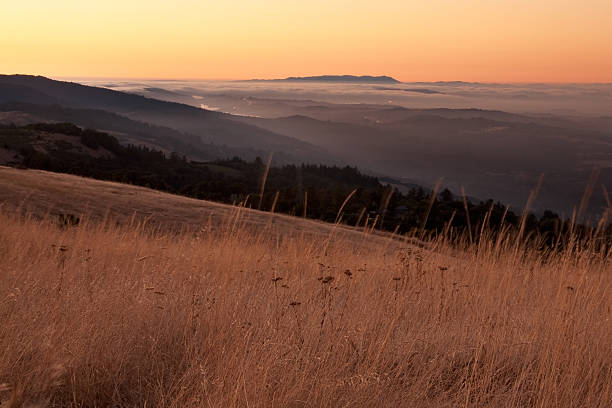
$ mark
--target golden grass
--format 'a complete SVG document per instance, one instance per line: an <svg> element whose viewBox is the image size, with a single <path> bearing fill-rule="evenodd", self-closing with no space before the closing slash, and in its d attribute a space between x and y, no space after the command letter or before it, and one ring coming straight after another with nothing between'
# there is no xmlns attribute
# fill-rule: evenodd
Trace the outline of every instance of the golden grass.
<svg viewBox="0 0 612 408"><path fill-rule="evenodd" d="M140 188L38 171L0 168L0 401L0 406L77 407L133 406L138 407L367 407L390 406L427 407L609 407L612 400L612 273L610 248L594 245L599 241L568 242L563 252L538 251L511 234L492 236L483 229L477 237L431 238L425 248L416 248L387 234L372 234L373 228L356 229L189 199ZM83 219L78 227L59 228L57 213L74 213Z"/></svg>
<svg viewBox="0 0 612 408"><path fill-rule="evenodd" d="M59 229L53 219L26 218L3 211L0 216L0 400L11 406L265 407L376 407L380 406L449 407L609 407L612 400L612 282L609 251L596 253L589 246L551 254L516 245L512 236L499 242L488 238L462 250L437 239L428 250L395 244L367 233L339 234L336 228L328 229L325 238L269 222L263 226L251 223L252 212L235 208L227 213L215 229L175 233L146 228L140 223L86 222L74 228Z"/></svg>
<svg viewBox="0 0 612 408"><path fill-rule="evenodd" d="M17 211L26 212L36 217L56 217L61 214L71 214L90 221L102 221L111 219L121 225L127 224L134 220L146 220L148 225L166 231L189 230L205 228L214 230L234 216L235 207L228 205L170 194L141 187L86 178L72 175L36 170L23 170L0 166L0 207L7 212ZM259 211L245 211L241 215L243 221L250 226L263 228L272 223L283 229L327 236L331 225L322 222ZM354 231L344 228L343 233L355 235Z"/></svg>

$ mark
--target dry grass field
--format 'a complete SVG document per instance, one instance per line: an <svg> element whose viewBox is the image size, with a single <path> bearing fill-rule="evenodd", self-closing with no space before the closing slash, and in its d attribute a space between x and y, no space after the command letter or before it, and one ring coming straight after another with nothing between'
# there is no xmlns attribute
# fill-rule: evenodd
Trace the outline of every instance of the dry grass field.
<svg viewBox="0 0 612 408"><path fill-rule="evenodd" d="M0 205L8 212L19 210L40 217L48 216L56 217L60 214L73 214L82 218L98 221L102 221L110 219L119 224L146 220L147 224L163 230L200 229L204 226L214 229L234 214L232 206L165 193L141 187L37 170L23 170L0 166ZM262 227L272 223L283 227L315 234L326 234L329 229L329 224L259 211L248 211L243 214L243 220L250 225Z"/></svg>
<svg viewBox="0 0 612 408"><path fill-rule="evenodd" d="M510 234L498 236L484 234L470 246L461 238L432 237L423 249L389 237L314 222L182 198L138 188L42 172L0 169L0 407L577 407L612 407L612 249L594 246L595 240L570 241L563 251L540 251ZM77 227L58 227L57 214L70 212L84 216Z"/></svg>

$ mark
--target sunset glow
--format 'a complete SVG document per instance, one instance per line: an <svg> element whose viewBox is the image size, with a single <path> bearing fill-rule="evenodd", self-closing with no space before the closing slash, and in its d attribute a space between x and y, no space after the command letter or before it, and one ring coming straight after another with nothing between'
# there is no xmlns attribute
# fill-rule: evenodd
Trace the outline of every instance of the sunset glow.
<svg viewBox="0 0 612 408"><path fill-rule="evenodd" d="M612 1L606 0L567 1L539 0L462 1L434 0L428 2L399 0L374 2L358 0L324 1L269 0L261 1L203 1L189 0L165 1L155 0L59 1L25 0L20 2L3 1L0 17L0 72L37 74L55 77L110 77L232 79L265 78L323 74L390 75L402 81L456 80L494 82L612 82Z"/></svg>

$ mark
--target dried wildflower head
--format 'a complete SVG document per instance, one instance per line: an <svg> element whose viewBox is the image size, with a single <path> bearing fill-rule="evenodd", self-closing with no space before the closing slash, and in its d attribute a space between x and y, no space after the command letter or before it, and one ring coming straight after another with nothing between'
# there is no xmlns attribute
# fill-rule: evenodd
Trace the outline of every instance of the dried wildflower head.
<svg viewBox="0 0 612 408"><path fill-rule="evenodd" d="M352 271L351 273L350 269L346 269L344 272L345 275L350 278L352 275Z"/></svg>
<svg viewBox="0 0 612 408"><path fill-rule="evenodd" d="M298 306L302 303L296 301L292 301L289 305L293 307Z"/></svg>
<svg viewBox="0 0 612 408"><path fill-rule="evenodd" d="M65 245L62 245L58 246L54 244L52 244L51 247L55 249L57 248L60 252L65 252L69 250L69 247Z"/></svg>
<svg viewBox="0 0 612 408"><path fill-rule="evenodd" d="M272 279L272 282L276 283L277 282L282 280L284 278L280 277L276 277Z"/></svg>
<svg viewBox="0 0 612 408"><path fill-rule="evenodd" d="M326 284L334 280L334 277L332 276L327 276L323 278L322 277L321 282L324 284Z"/></svg>

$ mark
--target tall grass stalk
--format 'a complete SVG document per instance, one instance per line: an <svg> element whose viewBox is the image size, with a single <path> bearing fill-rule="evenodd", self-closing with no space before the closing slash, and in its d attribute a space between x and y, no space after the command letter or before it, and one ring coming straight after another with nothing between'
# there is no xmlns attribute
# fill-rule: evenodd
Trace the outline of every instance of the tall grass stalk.
<svg viewBox="0 0 612 408"><path fill-rule="evenodd" d="M264 171L262 175L261 180L259 192L259 200L257 210L261 210L263 199L264 197L265 187L268 175L272 160L273 154L274 153L270 153L264 169Z"/></svg>

